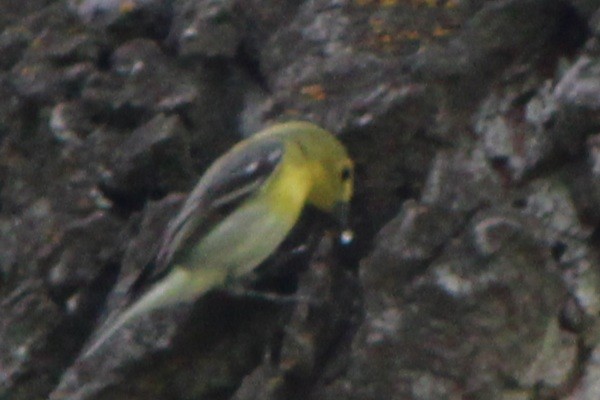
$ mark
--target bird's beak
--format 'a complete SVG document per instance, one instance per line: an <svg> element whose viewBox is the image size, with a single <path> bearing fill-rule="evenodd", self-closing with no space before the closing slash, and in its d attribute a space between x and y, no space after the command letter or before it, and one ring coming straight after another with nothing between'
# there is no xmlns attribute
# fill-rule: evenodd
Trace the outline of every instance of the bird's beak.
<svg viewBox="0 0 600 400"><path fill-rule="evenodd" d="M349 218L350 206L349 202L339 202L335 204L333 211L333 215L336 220L339 224L341 229L340 238L341 244L346 245L353 241L354 235L353 231L349 228Z"/></svg>
<svg viewBox="0 0 600 400"><path fill-rule="evenodd" d="M347 229L349 224L348 220L349 216L349 203L340 201L340 202L335 203L332 213L337 223L340 225L341 229Z"/></svg>

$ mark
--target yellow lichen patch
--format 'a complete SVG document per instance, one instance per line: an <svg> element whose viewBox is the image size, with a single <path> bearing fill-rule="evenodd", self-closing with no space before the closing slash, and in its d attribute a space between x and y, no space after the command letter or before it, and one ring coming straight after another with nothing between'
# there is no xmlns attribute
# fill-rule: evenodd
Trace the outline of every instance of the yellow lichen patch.
<svg viewBox="0 0 600 400"><path fill-rule="evenodd" d="M437 6L437 0L411 0L411 6L415 8L424 6L427 7L432 8Z"/></svg>
<svg viewBox="0 0 600 400"><path fill-rule="evenodd" d="M31 43L31 47L35 49L43 47L44 41L42 36L37 36L39 37L34 38Z"/></svg>
<svg viewBox="0 0 600 400"><path fill-rule="evenodd" d="M297 109L295 109L289 108L291 109L287 109L284 111L284 115L287 117L296 117L296 118L302 115L301 111Z"/></svg>
<svg viewBox="0 0 600 400"><path fill-rule="evenodd" d="M432 32L432 36L435 37L443 37L448 35L452 32L450 31L452 30L444 28L438 25L437 24Z"/></svg>
<svg viewBox="0 0 600 400"><path fill-rule="evenodd" d="M414 30L405 30L398 32L396 36L400 40L417 40L421 38L421 36L418 31Z"/></svg>
<svg viewBox="0 0 600 400"><path fill-rule="evenodd" d="M391 43L392 41L392 36L388 34L380 34L378 38L380 42L380 43L387 44Z"/></svg>
<svg viewBox="0 0 600 400"><path fill-rule="evenodd" d="M126 14L131 12L135 10L136 8L136 2L133 0L125 0L123 1L122 1L119 7L119 12L123 14Z"/></svg>
<svg viewBox="0 0 600 400"><path fill-rule="evenodd" d="M19 70L19 74L23 77L30 77L36 74L37 72L37 68L34 66L24 66Z"/></svg>
<svg viewBox="0 0 600 400"><path fill-rule="evenodd" d="M369 24L374 32L377 33L381 33L384 29L384 21L381 17L377 16L373 16L369 18Z"/></svg>
<svg viewBox="0 0 600 400"><path fill-rule="evenodd" d="M326 94L324 89L322 85L318 84L312 84L314 85L310 85L302 87L300 91L301 94L306 95L312 98L313 100L320 101L324 100L326 98Z"/></svg>
<svg viewBox="0 0 600 400"><path fill-rule="evenodd" d="M373 6L384 7L392 7L397 6L400 2L400 0L355 0L355 4L359 6ZM405 2L407 0L401 0ZM409 0L412 1L414 0Z"/></svg>

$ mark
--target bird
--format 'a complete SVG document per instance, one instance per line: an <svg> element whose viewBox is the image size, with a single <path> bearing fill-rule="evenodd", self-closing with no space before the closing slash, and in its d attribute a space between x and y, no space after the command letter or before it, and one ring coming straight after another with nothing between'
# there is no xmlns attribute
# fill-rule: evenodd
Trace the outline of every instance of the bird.
<svg viewBox="0 0 600 400"><path fill-rule="evenodd" d="M304 209L310 207L333 216L344 232L343 240L349 240L348 216L354 183L354 164L342 143L330 132L312 123L303 121L290 121L275 124L236 144L209 167L192 190L176 215L170 220L159 241L155 255L132 285L131 292L140 293L121 313L101 327L84 355L89 356L104 344L112 335L129 322L154 310L196 300L209 291L250 273L276 251L298 222Z"/></svg>

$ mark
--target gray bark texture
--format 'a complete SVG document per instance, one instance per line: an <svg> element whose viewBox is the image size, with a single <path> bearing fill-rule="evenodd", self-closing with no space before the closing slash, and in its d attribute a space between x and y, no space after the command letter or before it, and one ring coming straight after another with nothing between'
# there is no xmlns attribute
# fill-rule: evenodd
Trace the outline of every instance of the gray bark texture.
<svg viewBox="0 0 600 400"><path fill-rule="evenodd" d="M228 400L600 400L600 0L26 0L0 0L0 400ZM83 351L103 321L120 310L128 289L151 256L161 232L208 164L238 141L274 121L310 120L338 135L356 161L356 188L350 217L356 237L351 247L338 248L329 235L307 235L308 251L277 256L236 289L216 290L189 304L155 312L123 328L95 354L83 358Z"/></svg>

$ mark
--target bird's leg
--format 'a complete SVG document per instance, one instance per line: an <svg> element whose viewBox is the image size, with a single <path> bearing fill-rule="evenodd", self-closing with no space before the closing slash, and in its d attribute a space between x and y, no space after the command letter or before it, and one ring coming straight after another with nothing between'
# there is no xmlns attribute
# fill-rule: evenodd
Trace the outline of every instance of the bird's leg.
<svg viewBox="0 0 600 400"><path fill-rule="evenodd" d="M295 294L289 295L278 293L252 289L251 286L259 280L259 274L255 271L254 271L242 277L236 277L232 274L228 274L224 287L225 291L233 297L242 297L266 301L281 304L285 304L305 302L312 302L308 297ZM291 255L288 260L294 258Z"/></svg>
<svg viewBox="0 0 600 400"><path fill-rule="evenodd" d="M238 285L231 287L226 288L228 293L235 297L241 297L271 302L279 304L296 304L301 302L308 303L314 302L308 297L296 295L285 295L272 292L267 292L254 290Z"/></svg>

